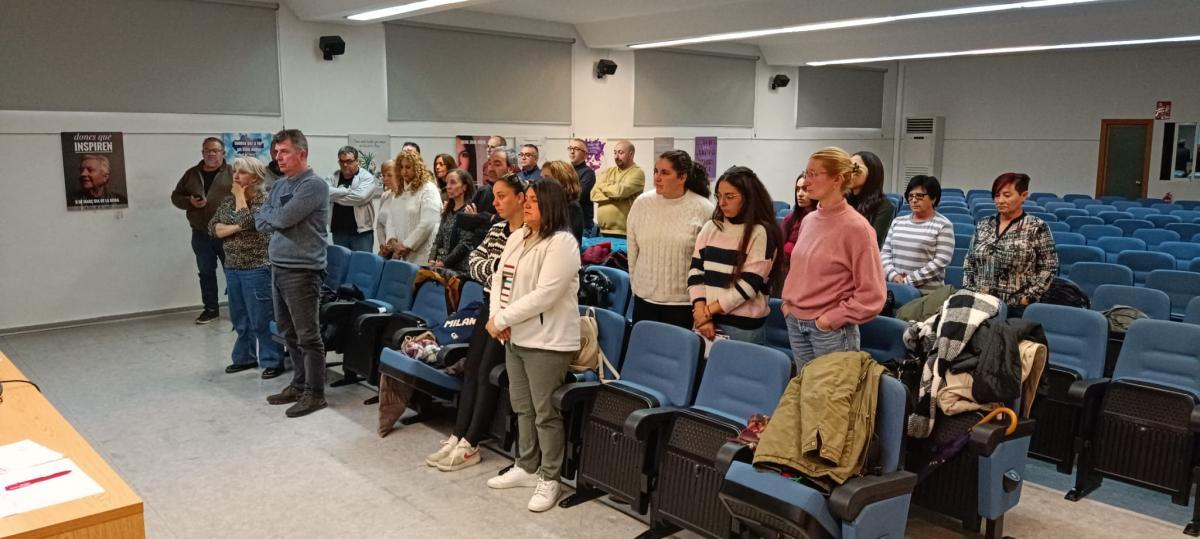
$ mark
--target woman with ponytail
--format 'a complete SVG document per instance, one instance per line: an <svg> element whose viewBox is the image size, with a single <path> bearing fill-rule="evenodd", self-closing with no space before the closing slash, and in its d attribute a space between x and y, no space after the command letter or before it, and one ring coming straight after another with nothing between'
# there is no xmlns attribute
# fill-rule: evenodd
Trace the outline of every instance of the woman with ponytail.
<svg viewBox="0 0 1200 539"><path fill-rule="evenodd" d="M726 171L716 183L717 209L701 230L695 244L688 280L688 288L693 305L693 320L696 331L712 340L718 331L733 339L766 345L765 322L769 312L768 301L772 278L780 266L781 234L775 220L772 199L754 172L747 167L735 166Z"/></svg>
<svg viewBox="0 0 1200 539"><path fill-rule="evenodd" d="M892 203L883 195L883 186L885 175L882 162L876 154L868 151L859 151L851 156L852 172L850 183L851 187L847 200L871 225L876 233L877 247L882 247L896 210Z"/></svg>
<svg viewBox="0 0 1200 539"><path fill-rule="evenodd" d="M715 205L709 200L710 192L707 172L702 164L694 162L688 152L672 150L661 154L655 164L653 174L655 190L640 195L633 204L627 220L627 245L631 285L634 297L633 321L652 320L691 329L695 326L687 284L689 269L697 235L713 213Z"/></svg>
<svg viewBox="0 0 1200 539"><path fill-rule="evenodd" d="M848 153L839 148L829 147L812 154L805 170L805 186L810 198L818 202L818 210L805 217L791 256L791 268L786 278L782 296L783 308L794 358L799 367L816 357L835 352L856 351L860 348L858 325L871 320L882 310L886 295L886 289L879 251L871 225L844 198L850 190L854 166Z"/></svg>

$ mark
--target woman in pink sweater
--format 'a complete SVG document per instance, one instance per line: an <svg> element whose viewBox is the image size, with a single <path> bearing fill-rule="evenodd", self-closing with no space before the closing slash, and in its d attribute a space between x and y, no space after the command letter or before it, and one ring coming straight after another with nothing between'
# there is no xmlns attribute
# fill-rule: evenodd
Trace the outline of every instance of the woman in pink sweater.
<svg viewBox="0 0 1200 539"><path fill-rule="evenodd" d="M858 351L860 344L858 325L873 319L882 309L886 296L886 288L875 231L864 217L846 203L845 196L851 187L850 178L856 169L848 153L838 147L828 147L811 155L805 173L806 187L809 197L818 202L818 210L806 216L793 250L782 296L790 343L795 361L802 366L813 358L835 352Z"/></svg>
<svg viewBox="0 0 1200 539"><path fill-rule="evenodd" d="M718 331L731 338L758 344L766 344L765 321L769 313L768 300L772 275L779 268L781 240L774 218L771 197L754 172L747 167L735 166L726 171L716 183L718 207L702 228L696 240L687 281L689 295L693 305L693 325L697 332L712 340Z"/></svg>

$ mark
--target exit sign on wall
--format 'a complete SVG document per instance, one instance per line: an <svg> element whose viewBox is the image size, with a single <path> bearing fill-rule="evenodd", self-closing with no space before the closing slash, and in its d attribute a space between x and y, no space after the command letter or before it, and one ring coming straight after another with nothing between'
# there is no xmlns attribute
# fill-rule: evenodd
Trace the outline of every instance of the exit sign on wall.
<svg viewBox="0 0 1200 539"><path fill-rule="evenodd" d="M1172 101L1156 101L1154 119L1159 120L1167 120L1171 119Z"/></svg>

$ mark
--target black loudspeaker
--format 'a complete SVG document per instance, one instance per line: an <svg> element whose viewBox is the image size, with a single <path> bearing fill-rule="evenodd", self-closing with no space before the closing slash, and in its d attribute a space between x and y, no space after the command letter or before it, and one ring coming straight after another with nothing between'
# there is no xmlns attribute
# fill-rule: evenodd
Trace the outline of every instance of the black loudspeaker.
<svg viewBox="0 0 1200 539"><path fill-rule="evenodd" d="M345 51L345 42L340 36L335 35L331 36L320 36L318 45L320 50L323 54L324 60L332 60L334 56L342 55Z"/></svg>
<svg viewBox="0 0 1200 539"><path fill-rule="evenodd" d="M778 88L786 87L790 82L790 78L783 74L777 74L772 77L769 82L769 90L775 90Z"/></svg>
<svg viewBox="0 0 1200 539"><path fill-rule="evenodd" d="M596 65L596 77L602 80L605 76L615 74L618 65L613 61L608 59L600 59Z"/></svg>

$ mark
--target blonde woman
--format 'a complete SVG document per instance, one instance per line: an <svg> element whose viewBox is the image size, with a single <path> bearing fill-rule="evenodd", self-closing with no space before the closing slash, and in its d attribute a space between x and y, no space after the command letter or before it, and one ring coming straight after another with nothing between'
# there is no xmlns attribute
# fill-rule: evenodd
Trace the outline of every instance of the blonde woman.
<svg viewBox="0 0 1200 539"><path fill-rule="evenodd" d="M381 199L379 213L376 223L376 236L379 240L381 256L403 260L420 265L429 264L431 247L439 225L442 206L442 200L434 178L428 171L420 155L410 151L401 151L394 160L383 163L384 182L387 188Z"/></svg>
<svg viewBox="0 0 1200 539"><path fill-rule="evenodd" d="M860 338L857 326L874 318L882 309L887 294L878 245L872 225L846 201L846 196L852 188L852 176L862 172L862 166L852 162L849 154L840 148L830 147L811 154L804 177L808 197L818 203L817 210L806 216L791 255L791 266L785 281L782 297L790 344L795 361L800 366L815 358L829 353L860 350Z"/></svg>
<svg viewBox="0 0 1200 539"><path fill-rule="evenodd" d="M226 255L224 269L226 277L230 317L237 336L232 355L232 364L225 368L225 373L234 373L261 366L263 379L274 378L283 373L283 348L271 339L269 325L274 316L271 286L271 268L267 251L271 233L257 231L254 222L254 214L267 198L262 186L267 172L264 164L256 158L238 157L233 162L231 195L223 199L208 226L210 235L222 239Z"/></svg>

